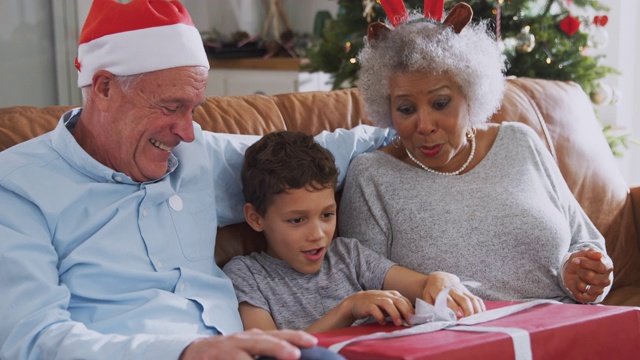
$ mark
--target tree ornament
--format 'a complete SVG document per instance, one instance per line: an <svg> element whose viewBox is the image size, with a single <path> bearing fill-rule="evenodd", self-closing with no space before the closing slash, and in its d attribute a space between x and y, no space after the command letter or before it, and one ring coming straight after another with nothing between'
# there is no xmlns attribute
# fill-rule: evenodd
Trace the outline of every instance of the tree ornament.
<svg viewBox="0 0 640 360"><path fill-rule="evenodd" d="M581 23L578 19L574 17L569 14L564 19L560 21L559 26L561 30L567 34L567 35L572 36L578 31Z"/></svg>
<svg viewBox="0 0 640 360"><path fill-rule="evenodd" d="M605 105L610 103L613 99L613 88L609 85L602 82L598 82L594 90L590 94L590 98L593 103L597 105Z"/></svg>
<svg viewBox="0 0 640 360"><path fill-rule="evenodd" d="M521 29L520 33L516 35L515 39L516 43L515 44L515 48L517 52L522 54L526 53L530 53L534 48L536 43L534 35L530 33L530 26L526 26Z"/></svg>
<svg viewBox="0 0 640 360"><path fill-rule="evenodd" d="M608 32L603 28L599 26L594 27L589 33L587 41L588 46L596 49L600 49L604 48L608 45L609 37Z"/></svg>
<svg viewBox="0 0 640 360"><path fill-rule="evenodd" d="M375 3L376 5L376 0L364 0L362 1L363 9L363 18L367 18L366 19L369 24L375 16L374 7Z"/></svg>
<svg viewBox="0 0 640 360"><path fill-rule="evenodd" d="M601 16L594 16L592 23L591 22L592 26L589 26L587 43L589 47L600 49L604 48L608 45L609 37L608 32L604 28L608 21L608 15L603 15Z"/></svg>
<svg viewBox="0 0 640 360"><path fill-rule="evenodd" d="M608 21L608 17L607 15L604 15L600 16L594 16L593 22L596 26L600 26L604 27L607 23Z"/></svg>

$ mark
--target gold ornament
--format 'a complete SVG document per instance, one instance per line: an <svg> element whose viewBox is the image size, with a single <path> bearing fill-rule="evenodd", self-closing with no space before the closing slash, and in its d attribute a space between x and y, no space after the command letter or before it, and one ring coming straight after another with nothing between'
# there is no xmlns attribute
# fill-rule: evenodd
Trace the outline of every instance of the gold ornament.
<svg viewBox="0 0 640 360"><path fill-rule="evenodd" d="M613 88L607 84L599 82L594 90L590 94L590 98L593 103L597 105L603 105L610 104L613 99Z"/></svg>
<svg viewBox="0 0 640 360"><path fill-rule="evenodd" d="M520 33L515 36L516 43L515 48L518 53L530 53L534 48L536 44L535 37L534 35L530 33L530 26L526 26L522 28Z"/></svg>

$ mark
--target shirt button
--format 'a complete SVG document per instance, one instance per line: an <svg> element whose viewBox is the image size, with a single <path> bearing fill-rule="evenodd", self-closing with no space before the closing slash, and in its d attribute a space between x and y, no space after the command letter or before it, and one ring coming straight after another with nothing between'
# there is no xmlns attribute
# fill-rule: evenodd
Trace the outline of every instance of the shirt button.
<svg viewBox="0 0 640 360"><path fill-rule="evenodd" d="M184 291L186 286L184 284L180 284L179 286L179 290L180 292Z"/></svg>
<svg viewBox="0 0 640 360"><path fill-rule="evenodd" d="M144 216L145 218L148 214L148 212L146 208L145 207L142 211L143 218Z"/></svg>
<svg viewBox="0 0 640 360"><path fill-rule="evenodd" d="M157 261L156 264L156 266L158 270L162 270L163 268L163 263L161 261Z"/></svg>
<svg viewBox="0 0 640 360"><path fill-rule="evenodd" d="M122 181L122 177L120 176L115 176L114 179L115 181L120 182Z"/></svg>
<svg viewBox="0 0 640 360"><path fill-rule="evenodd" d="M172 209L176 211L181 211L183 208L183 202L181 198L177 195L172 195L169 199L169 204Z"/></svg>

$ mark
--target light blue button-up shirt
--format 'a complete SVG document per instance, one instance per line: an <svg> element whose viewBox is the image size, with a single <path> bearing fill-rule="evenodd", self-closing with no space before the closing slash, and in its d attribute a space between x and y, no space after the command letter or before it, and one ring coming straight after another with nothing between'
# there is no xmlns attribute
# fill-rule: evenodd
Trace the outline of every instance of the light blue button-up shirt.
<svg viewBox="0 0 640 360"><path fill-rule="evenodd" d="M55 130L0 153L0 289L3 299L0 303L0 359L81 358L85 359L176 358L190 342L200 337L242 331L242 326L231 282L216 265L213 255L217 227L243 221L240 172L244 151L258 137L205 132L194 122L195 141L178 145L169 160L167 175L156 181L140 183L97 162L78 145L70 133L79 117L81 109L74 109L63 116ZM321 133L315 139L333 152L343 181L350 160L359 153L376 148L389 140L389 131L361 125L355 129Z"/></svg>

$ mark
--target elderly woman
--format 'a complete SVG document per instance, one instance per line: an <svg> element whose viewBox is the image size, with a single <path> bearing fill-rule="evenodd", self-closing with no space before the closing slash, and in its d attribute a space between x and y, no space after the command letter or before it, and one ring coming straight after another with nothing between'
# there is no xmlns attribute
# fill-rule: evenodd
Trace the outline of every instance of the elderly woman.
<svg viewBox="0 0 640 360"><path fill-rule="evenodd" d="M484 23L468 25L471 11L465 3L464 11L454 8L443 23L429 19L417 19L415 14L404 16L393 29L381 24L372 25L364 48L358 58L361 65L358 85L370 120L381 127L393 127L398 135L396 157L380 151L361 155L353 161L348 171L339 215L341 235L360 239L362 243L399 264L421 272L444 271L457 274L462 280L480 283L472 292L486 300L524 300L544 298L567 302L593 303L601 301L611 287L613 266L606 252L603 238L572 195L551 155L531 128L519 123L487 124L487 119L499 108L504 88L504 61L498 46Z"/></svg>

